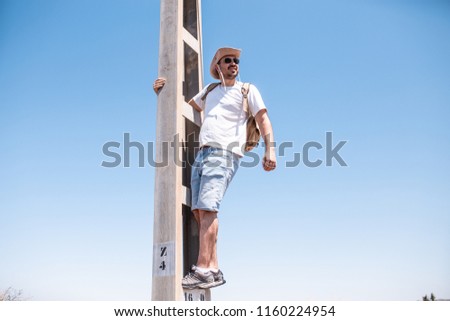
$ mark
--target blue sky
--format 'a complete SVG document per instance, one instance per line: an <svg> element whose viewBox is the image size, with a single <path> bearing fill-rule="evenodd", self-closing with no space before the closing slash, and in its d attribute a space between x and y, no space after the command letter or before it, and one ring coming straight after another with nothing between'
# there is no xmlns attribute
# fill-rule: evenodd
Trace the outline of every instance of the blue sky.
<svg viewBox="0 0 450 321"><path fill-rule="evenodd" d="M240 169L220 209L219 262L228 284L212 291L214 300L416 300L432 292L439 298L450 298L450 65L450 5L445 1L343 1L269 0L223 1L202 0L204 66L208 64L217 47L229 45L242 48L240 79L257 85L268 107L277 142L292 142L293 146L279 161L279 169L267 174L260 167ZM24 290L24 295L35 300L149 300L151 292L154 169L148 166L139 169L137 155L132 156L132 167L103 168L102 145L109 141L123 142L123 133L129 133L132 140L144 143L155 141L156 98L150 87L157 74L159 35L159 0L59 1L3 0L0 5L0 139L2 150L0 161L0 289L11 287ZM349 166L329 166L288 168L284 165L311 140L325 145L326 132L333 132L333 145L347 141L339 153ZM310 152L311 159L324 159L324 150ZM205 72L205 82L213 81Z"/></svg>

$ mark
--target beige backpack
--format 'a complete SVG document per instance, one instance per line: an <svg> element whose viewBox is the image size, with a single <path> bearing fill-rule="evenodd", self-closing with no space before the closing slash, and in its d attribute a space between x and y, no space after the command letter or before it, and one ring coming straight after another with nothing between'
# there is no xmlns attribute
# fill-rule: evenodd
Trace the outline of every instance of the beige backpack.
<svg viewBox="0 0 450 321"><path fill-rule="evenodd" d="M251 151L254 147L258 146L261 135L260 132L259 127L254 116L249 109L248 102L248 94L250 86L250 83L244 83L242 87L241 86L241 91L243 95L243 108L248 116L247 125L247 132L246 143L244 148L246 152ZM202 101L204 101L207 95L221 83L211 83L207 88L206 92L201 98Z"/></svg>

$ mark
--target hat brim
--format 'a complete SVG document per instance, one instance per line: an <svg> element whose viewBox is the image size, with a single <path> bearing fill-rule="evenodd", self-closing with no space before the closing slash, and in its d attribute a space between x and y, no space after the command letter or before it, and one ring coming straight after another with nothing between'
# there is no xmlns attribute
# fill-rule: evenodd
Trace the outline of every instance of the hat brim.
<svg viewBox="0 0 450 321"><path fill-rule="evenodd" d="M215 79L220 79L219 75L216 69L216 66L221 59L226 56L234 56L238 59L240 57L241 49L238 49L229 47L225 47L223 48L219 48L216 53L211 62L210 67L210 72L211 76Z"/></svg>

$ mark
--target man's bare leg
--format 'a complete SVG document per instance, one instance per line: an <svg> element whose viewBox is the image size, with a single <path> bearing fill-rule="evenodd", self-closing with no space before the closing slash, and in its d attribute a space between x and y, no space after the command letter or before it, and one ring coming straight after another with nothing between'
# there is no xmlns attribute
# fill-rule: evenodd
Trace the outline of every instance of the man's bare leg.
<svg viewBox="0 0 450 321"><path fill-rule="evenodd" d="M194 217L198 225L198 229L200 229L200 222L199 215L199 211L200 210L196 209L192 211L194 215Z"/></svg>
<svg viewBox="0 0 450 321"><path fill-rule="evenodd" d="M218 269L217 250L218 222L217 212L198 210L199 234L199 254L197 262L197 266L203 268L207 268Z"/></svg>

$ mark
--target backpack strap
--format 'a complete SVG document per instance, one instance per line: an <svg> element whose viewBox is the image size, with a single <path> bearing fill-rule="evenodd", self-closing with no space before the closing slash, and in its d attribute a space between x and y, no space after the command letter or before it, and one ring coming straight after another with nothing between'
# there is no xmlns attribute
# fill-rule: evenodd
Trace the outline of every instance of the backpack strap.
<svg viewBox="0 0 450 321"><path fill-rule="evenodd" d="M241 90L243 97L243 108L246 113L250 116L251 115L249 112L248 98L248 94L250 86L250 83L244 83L241 88Z"/></svg>
<svg viewBox="0 0 450 321"><path fill-rule="evenodd" d="M213 83L209 84L205 93L201 98L202 101L205 101L207 95L214 89L219 85L222 83L218 82L217 83Z"/></svg>

